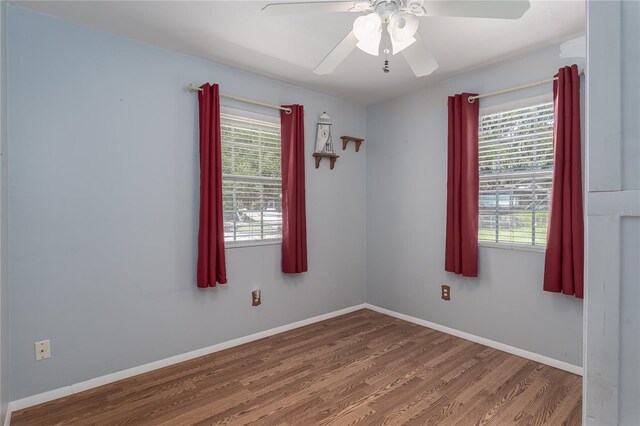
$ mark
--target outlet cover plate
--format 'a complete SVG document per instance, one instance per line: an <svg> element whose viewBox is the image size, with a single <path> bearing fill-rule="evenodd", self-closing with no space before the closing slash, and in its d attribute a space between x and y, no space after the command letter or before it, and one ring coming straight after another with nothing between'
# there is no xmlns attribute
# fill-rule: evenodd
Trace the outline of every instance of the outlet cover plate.
<svg viewBox="0 0 640 426"><path fill-rule="evenodd" d="M36 342L35 345L35 352L36 360L42 360L47 359L51 357L50 342L49 340L43 340L45 341Z"/></svg>
<svg viewBox="0 0 640 426"><path fill-rule="evenodd" d="M449 301L450 299L450 286L446 285L442 285L441 288L441 298L446 301Z"/></svg>
<svg viewBox="0 0 640 426"><path fill-rule="evenodd" d="M261 290L257 289L252 291L252 306L259 306L261 303Z"/></svg>

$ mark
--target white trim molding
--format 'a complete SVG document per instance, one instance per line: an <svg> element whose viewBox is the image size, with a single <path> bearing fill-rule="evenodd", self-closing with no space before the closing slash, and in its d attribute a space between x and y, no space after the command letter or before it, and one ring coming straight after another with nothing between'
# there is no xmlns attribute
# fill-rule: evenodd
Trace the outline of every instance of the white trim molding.
<svg viewBox="0 0 640 426"><path fill-rule="evenodd" d="M636 166L638 154L632 150L625 151L625 146L639 143L633 126L638 116L638 104L625 102L627 98L635 99L635 93L629 93L624 75L634 75L637 68L634 61L625 56L625 34L637 31L637 18L624 19L629 10L625 1L586 1L587 77L586 94L586 180L588 184L586 193L585 254L584 335L583 353L584 363L583 400L583 423L588 426L637 424L637 418L629 420L630 408L636 401L628 396L633 389L627 387L625 368L635 361L625 358L625 340L621 333L634 325L625 315L625 290L637 285L626 272L636 265L628 264L627 256L637 256L629 242L635 237L624 234L623 224L640 219L640 192L636 182L627 181L631 176L622 172L629 165Z"/></svg>
<svg viewBox="0 0 640 426"><path fill-rule="evenodd" d="M505 352L547 365L582 376L583 372L583 368L569 363L519 348L485 338L425 320L376 306L377 305L366 304L366 308L393 317L419 325L483 345Z"/></svg>
<svg viewBox="0 0 640 426"><path fill-rule="evenodd" d="M38 394L10 402L5 420L5 426L9 426L11 412L20 410L101 386L134 376L193 359L281 333L366 308L364 303L306 319L270 329L189 352L181 354L117 372Z"/></svg>
<svg viewBox="0 0 640 426"><path fill-rule="evenodd" d="M12 412L24 409L131 377L237 346L332 318L362 309L367 309L410 322L468 340L544 364L576 374L582 375L582 368L568 363L478 336L414 317L369 304L360 304L346 308L256 333L193 351L181 354L117 372L38 394L18 400L10 402L7 412L4 425L9 426Z"/></svg>

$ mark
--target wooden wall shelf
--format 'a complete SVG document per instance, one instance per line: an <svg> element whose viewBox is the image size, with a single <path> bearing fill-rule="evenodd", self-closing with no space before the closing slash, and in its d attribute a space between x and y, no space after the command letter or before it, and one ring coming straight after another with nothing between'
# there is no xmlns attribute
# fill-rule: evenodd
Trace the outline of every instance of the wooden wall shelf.
<svg viewBox="0 0 640 426"><path fill-rule="evenodd" d="M317 170L319 167L320 161L324 158L328 158L330 161L330 169L333 169L336 161L339 157L339 156L335 154L321 153L314 153L313 156L315 159L315 166Z"/></svg>
<svg viewBox="0 0 640 426"><path fill-rule="evenodd" d="M342 141L343 145L343 150L345 150L349 141L351 141L355 143L355 151L359 153L360 146L365 140L361 138L358 138L350 136L341 136Z"/></svg>

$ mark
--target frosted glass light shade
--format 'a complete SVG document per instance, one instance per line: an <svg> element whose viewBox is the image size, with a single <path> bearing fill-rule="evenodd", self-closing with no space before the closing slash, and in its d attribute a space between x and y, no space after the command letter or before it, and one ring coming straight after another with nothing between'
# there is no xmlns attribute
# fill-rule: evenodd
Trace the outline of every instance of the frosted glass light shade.
<svg viewBox="0 0 640 426"><path fill-rule="evenodd" d="M382 35L380 31L375 38L371 40L365 41L360 41L355 45L363 51L374 56L379 56L380 43Z"/></svg>
<svg viewBox="0 0 640 426"><path fill-rule="evenodd" d="M392 53L393 55L397 54L411 45L416 41L416 38L412 37L407 40L403 41L399 41L395 40L391 35Z"/></svg>
<svg viewBox="0 0 640 426"><path fill-rule="evenodd" d="M370 14L358 17L354 22L353 28L354 34L358 40L357 47L367 53L375 56L379 56L379 47L381 39L381 29L382 21L380 16L374 12Z"/></svg>
<svg viewBox="0 0 640 426"><path fill-rule="evenodd" d="M358 17L354 22L353 27L354 34L360 42L364 42L371 41L378 37L381 31L381 27L382 21L379 15L375 13L371 13L366 15Z"/></svg>
<svg viewBox="0 0 640 426"><path fill-rule="evenodd" d="M389 31L391 38L397 42L404 42L412 39L418 29L419 21L415 15L403 12L396 12L391 16L389 24Z"/></svg>

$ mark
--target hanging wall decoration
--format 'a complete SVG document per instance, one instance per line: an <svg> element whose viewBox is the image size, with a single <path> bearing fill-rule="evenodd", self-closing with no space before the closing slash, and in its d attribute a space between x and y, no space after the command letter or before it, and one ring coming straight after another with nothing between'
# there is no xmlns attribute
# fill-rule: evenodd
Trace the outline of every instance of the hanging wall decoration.
<svg viewBox="0 0 640 426"><path fill-rule="evenodd" d="M336 161L339 156L335 154L333 147L332 134L332 125L329 117L325 111L320 117L317 127L317 135L314 155L316 162L316 169L318 168L322 158L328 158L330 161L330 168L333 169Z"/></svg>
<svg viewBox="0 0 640 426"><path fill-rule="evenodd" d="M331 129L332 125L329 117L325 111L320 117L317 127L317 135L315 153L327 153L334 154L332 139Z"/></svg>

